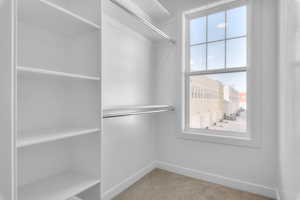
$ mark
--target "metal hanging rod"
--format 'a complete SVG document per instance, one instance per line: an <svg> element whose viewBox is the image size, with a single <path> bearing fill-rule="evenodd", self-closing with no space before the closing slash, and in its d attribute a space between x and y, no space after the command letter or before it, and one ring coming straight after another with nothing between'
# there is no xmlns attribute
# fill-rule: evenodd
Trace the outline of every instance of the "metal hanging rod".
<svg viewBox="0 0 300 200"><path fill-rule="evenodd" d="M104 111L103 119L109 118L122 117L137 115L151 114L164 112L173 111L176 109L172 106L136 106L138 107L133 107L116 109L109 109Z"/></svg>
<svg viewBox="0 0 300 200"><path fill-rule="evenodd" d="M176 41L161 30L154 25L148 20L142 17L137 14L120 3L116 0L109 0L113 3L119 7L124 10L131 15L148 27L150 29L156 33L161 37L169 41L170 43L175 44L176 42Z"/></svg>

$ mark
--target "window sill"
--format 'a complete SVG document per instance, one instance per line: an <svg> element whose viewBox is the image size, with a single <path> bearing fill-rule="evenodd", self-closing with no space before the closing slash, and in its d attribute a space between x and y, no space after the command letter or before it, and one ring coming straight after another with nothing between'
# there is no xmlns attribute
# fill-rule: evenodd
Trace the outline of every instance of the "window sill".
<svg viewBox="0 0 300 200"><path fill-rule="evenodd" d="M253 138L248 134L243 134L245 135L239 137L232 134L228 135L218 134L218 131L208 130L203 130L185 129L180 133L176 136L180 139L189 140L195 140L200 142L204 142L220 144L238 146L243 147L256 148L260 148L260 142L261 142L259 138Z"/></svg>

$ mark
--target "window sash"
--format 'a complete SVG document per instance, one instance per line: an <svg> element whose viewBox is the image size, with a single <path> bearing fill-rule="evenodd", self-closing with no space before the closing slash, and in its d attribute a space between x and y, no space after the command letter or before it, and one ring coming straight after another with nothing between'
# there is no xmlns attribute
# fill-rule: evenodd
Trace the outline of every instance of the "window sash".
<svg viewBox="0 0 300 200"><path fill-rule="evenodd" d="M225 39L210 41L203 42L201 43L197 43L191 44L188 46L192 47L195 46L204 45L212 43L225 41L237 39L243 38L247 38L247 35L243 35L241 36L233 37L229 37Z"/></svg>
<svg viewBox="0 0 300 200"><path fill-rule="evenodd" d="M191 10L190 12L186 13L186 18L187 16L189 21L192 20L196 18L202 17L218 12L236 8L241 6L246 5L248 0L224 0L219 2L213 3L212 4L205 7L205 6L199 9Z"/></svg>
<svg viewBox="0 0 300 200"><path fill-rule="evenodd" d="M225 23L227 23L227 10L247 5L247 0L242 0L240 1L235 1L231 3L225 4L205 10L199 11L193 11L192 15L188 14L187 18L186 31L186 52L185 77L184 75L185 83L185 117L184 124L185 130L189 130L193 132L199 132L199 131L208 133L218 135L219 133L224 136L228 136L243 137L248 136L248 122L247 125L246 132L237 132L233 130L228 131L218 130L209 130L202 128L190 128L190 102L192 98L190 95L190 77L199 75L220 74L224 73L245 72L247 73L247 66L246 66L234 67L227 66L227 41L235 39L246 38L247 44L247 52L249 49L248 33L249 29L247 28L246 34L241 36L235 37L227 37L227 28L225 25L225 38L220 40L208 41L208 23L206 18L206 42L191 44L190 41L190 21L195 18L202 17L206 17L211 14L221 11L225 11ZM207 50L208 44L221 41L225 41L225 47L224 51L225 55L225 62L224 68L220 69L212 69L208 70L208 55ZM206 70L191 71L191 64L190 62L191 58L190 51L192 46L205 45L206 47L206 59L205 66ZM249 61L247 55L247 64L248 66ZM247 13L249 12L247 6Z"/></svg>
<svg viewBox="0 0 300 200"><path fill-rule="evenodd" d="M248 66L233 67L227 66L227 41L233 40L236 39L246 38L247 44L247 50L248 48L248 27L247 25L247 30L245 35L234 37L227 37L227 26L225 26L225 38L220 40L208 41L208 21L207 19L208 15L213 14L217 12L224 11L225 13L225 24L227 24L228 23L227 18L227 11L231 9L237 8L243 6L247 6L247 1L248 0L226 0L229 2L224 4L224 2L222 2L222 4L218 6L213 6L212 8L208 8L204 10L192 11L193 14L189 14L185 16L187 16L187 20L188 22L186 28L186 42L187 46L186 51L186 63L186 67L185 71L188 73L192 74L199 71L203 72L212 73L215 71L217 73L222 73L219 69L217 70L209 70L208 67L208 44L214 43L217 42L223 42L223 40L225 44L224 51L225 55L224 66L224 72L230 72L235 70L232 68L244 68ZM199 43L191 44L190 37L190 23L192 19L199 18L200 17L205 17L206 19L205 21L206 25L206 41L204 42ZM195 70L191 71L191 63L190 65L191 57L191 47L198 46L200 45L205 45L206 51L205 66L205 70ZM247 13L249 12L247 7ZM248 62L248 57L247 59L247 64ZM247 22L245 23L248 23L248 19Z"/></svg>
<svg viewBox="0 0 300 200"><path fill-rule="evenodd" d="M239 72L243 72L247 71L247 67L246 66L243 66L239 67L230 68L218 69L213 70L199 71L190 71L185 74L188 76L205 75L214 74L230 73Z"/></svg>
<svg viewBox="0 0 300 200"><path fill-rule="evenodd" d="M247 124L246 131L247 132L239 132L232 130L228 131L222 130L214 130L202 128L191 128L190 125L190 102L192 98L190 94L191 87L190 82L190 77L202 75L217 74L231 73L246 72L247 74L247 67L242 67L235 69L236 68L231 68L233 69L228 71L220 70L214 70L214 72L210 71L198 71L189 73L185 75L185 130L192 130L197 131L196 132L200 130L209 133L220 133L224 134L228 133L229 135L227 136L242 136L243 138L243 135L248 136L248 126Z"/></svg>
<svg viewBox="0 0 300 200"><path fill-rule="evenodd" d="M227 65L228 64L227 59L227 41L232 41L230 40L245 38L246 40L248 39L247 36L238 36L240 37L235 37L222 40L219 40L201 43L190 45L187 51L187 56L188 66L186 70L187 73L189 74L200 73L198 72L205 74L220 73L233 72L242 70L246 71L247 70L247 66L232 67ZM208 69L208 44L214 43L217 42L222 42L224 41L225 42L224 53L225 56L224 61L224 68L220 69ZM205 62L205 70L192 70L191 72L191 63L190 65L191 56L190 49L192 47L199 46L201 45L205 45L206 50L205 57L206 55ZM248 45L246 47L248 50Z"/></svg>

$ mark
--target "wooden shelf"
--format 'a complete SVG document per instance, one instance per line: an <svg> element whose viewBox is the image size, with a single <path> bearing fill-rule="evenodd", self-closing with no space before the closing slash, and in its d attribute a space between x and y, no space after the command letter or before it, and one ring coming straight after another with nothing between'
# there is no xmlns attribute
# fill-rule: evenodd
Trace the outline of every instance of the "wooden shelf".
<svg viewBox="0 0 300 200"><path fill-rule="evenodd" d="M98 77L88 76L76 74L70 73L60 72L48 70L35 68L31 67L18 66L17 69L17 71L23 73L23 72L28 73L37 74L53 76L64 77L69 78L80 79L93 80L98 81L101 79Z"/></svg>
<svg viewBox="0 0 300 200"><path fill-rule="evenodd" d="M18 133L17 146L19 148L25 147L38 144L52 142L73 137L85 135L96 133L100 131L100 130L96 128L94 129L79 129L59 130L61 131L55 130L46 130L37 132L24 133L26 132L20 132Z"/></svg>
<svg viewBox="0 0 300 200"><path fill-rule="evenodd" d="M70 171L71 172L65 172L39 181L33 182L35 183L25 185L20 187L18 194L19 200L65 200L70 198L100 183L100 181L91 177L74 172Z"/></svg>
<svg viewBox="0 0 300 200"><path fill-rule="evenodd" d="M68 10L46 0L21 0L18 5L19 11L19 20L28 22L28 23L36 25L45 28L57 31L61 33L69 35L78 34L82 32L90 31L94 31L100 29L100 26L95 23L88 20Z"/></svg>

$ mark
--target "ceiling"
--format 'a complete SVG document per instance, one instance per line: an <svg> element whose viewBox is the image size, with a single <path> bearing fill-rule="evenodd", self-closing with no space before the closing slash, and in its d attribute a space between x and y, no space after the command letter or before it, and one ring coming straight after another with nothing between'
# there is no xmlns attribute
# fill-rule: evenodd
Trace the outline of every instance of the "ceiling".
<svg viewBox="0 0 300 200"><path fill-rule="evenodd" d="M217 1L219 0L159 0L161 3L162 4L170 11L172 15L174 15L179 12L187 10L194 8L199 7L205 4L209 4L208 3Z"/></svg>

